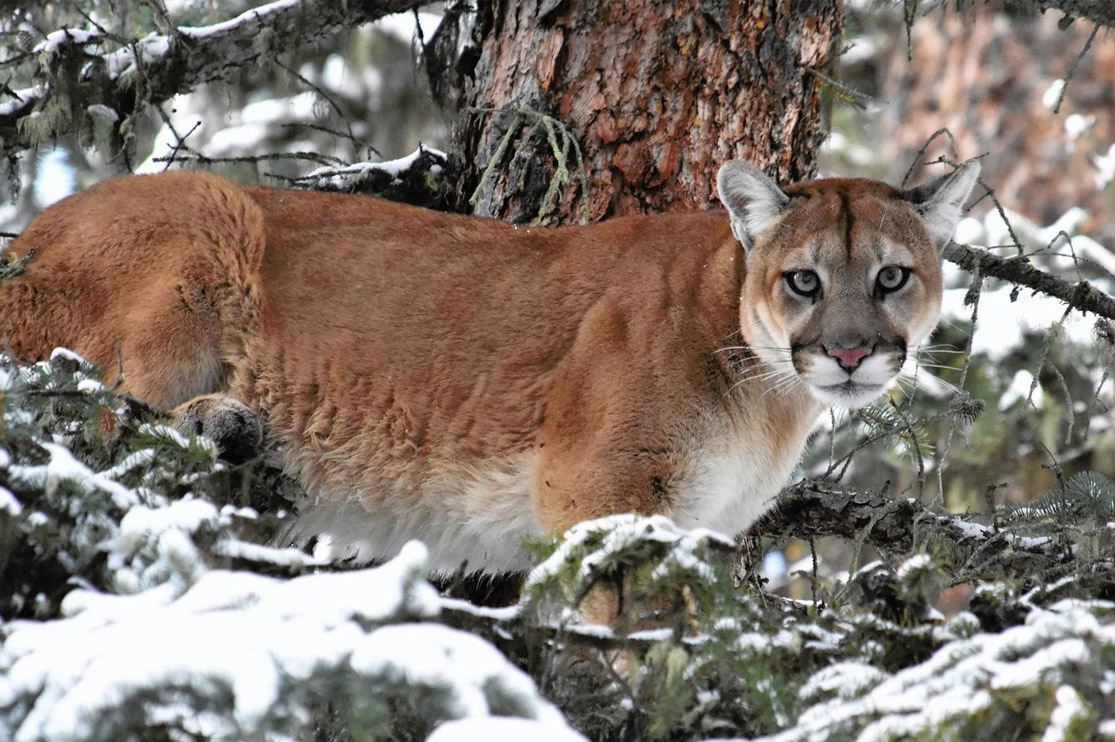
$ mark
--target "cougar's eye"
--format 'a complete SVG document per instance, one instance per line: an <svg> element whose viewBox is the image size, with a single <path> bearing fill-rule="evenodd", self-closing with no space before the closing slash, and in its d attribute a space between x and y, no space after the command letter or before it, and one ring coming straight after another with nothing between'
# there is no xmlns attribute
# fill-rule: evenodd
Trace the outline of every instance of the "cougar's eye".
<svg viewBox="0 0 1115 742"><path fill-rule="evenodd" d="M819 295L821 287L821 282L818 276L814 271L808 270L797 270L785 272L784 278L788 286L794 293L807 298L815 298Z"/></svg>
<svg viewBox="0 0 1115 742"><path fill-rule="evenodd" d="M883 294L895 292L903 287L907 282L911 272L907 267L893 266L886 266L879 271L876 280L878 291Z"/></svg>

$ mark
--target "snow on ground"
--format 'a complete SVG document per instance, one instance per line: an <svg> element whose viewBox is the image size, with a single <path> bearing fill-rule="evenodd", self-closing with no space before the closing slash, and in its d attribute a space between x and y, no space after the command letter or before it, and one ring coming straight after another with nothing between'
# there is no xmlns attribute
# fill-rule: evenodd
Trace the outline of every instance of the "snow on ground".
<svg viewBox="0 0 1115 742"><path fill-rule="evenodd" d="M78 740L125 733L126 724L147 725L170 719L181 723L192 714L205 712L206 734L215 739L235 739L267 732L284 722L280 717L307 713L313 698L303 696L314 678L355 673L361 694L399 693L423 699L419 713L428 721L514 715L537 722L527 727L556 739L575 739L558 710L540 697L531 679L509 663L494 647L476 636L435 624L394 623L436 617L441 607L436 591L425 581L426 549L415 541L383 567L349 572L316 574L281 580L246 572L209 570L180 596L170 582L134 595L115 595L77 589L63 600L64 618L48 622L18 621L5 626L0 670L0 737L19 742ZM444 730L441 739L460 739L462 726ZM192 518L214 515L194 504ZM121 708L133 708L138 716L120 713Z"/></svg>

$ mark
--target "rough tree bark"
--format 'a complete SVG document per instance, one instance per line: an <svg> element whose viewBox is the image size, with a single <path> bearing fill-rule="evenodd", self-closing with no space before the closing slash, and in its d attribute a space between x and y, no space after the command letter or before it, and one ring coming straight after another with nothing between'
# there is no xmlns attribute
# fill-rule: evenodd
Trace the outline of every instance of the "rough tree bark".
<svg viewBox="0 0 1115 742"><path fill-rule="evenodd" d="M621 4L587 0L500 0L479 6L473 36L474 52L462 58L461 118L454 136L466 172L458 194L464 210L474 193L473 212L522 222L536 219L551 224L636 212L707 208L715 203L715 172L720 162L738 157L751 159L784 181L812 175L820 132L819 90L841 32L840 0L719 0L630 0ZM556 146L565 152L570 184L550 200ZM584 202L575 141L581 147L589 194Z"/></svg>

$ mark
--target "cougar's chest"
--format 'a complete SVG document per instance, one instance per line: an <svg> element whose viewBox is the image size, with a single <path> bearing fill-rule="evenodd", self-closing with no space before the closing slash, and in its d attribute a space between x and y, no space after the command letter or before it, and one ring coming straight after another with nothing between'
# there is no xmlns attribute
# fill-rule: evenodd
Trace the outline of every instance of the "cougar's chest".
<svg viewBox="0 0 1115 742"><path fill-rule="evenodd" d="M778 494L789 482L792 472L800 460L806 439L817 413L811 403L783 409L758 406L747 412L718 411L706 420L700 438L694 441L685 472L679 479L673 511L674 522L685 528L703 527L733 536L746 530L773 506Z"/></svg>

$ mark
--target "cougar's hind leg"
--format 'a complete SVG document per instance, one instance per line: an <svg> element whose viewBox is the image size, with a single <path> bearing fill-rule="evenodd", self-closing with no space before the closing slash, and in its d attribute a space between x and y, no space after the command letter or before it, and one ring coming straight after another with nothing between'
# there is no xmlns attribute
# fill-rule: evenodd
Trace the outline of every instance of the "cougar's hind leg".
<svg viewBox="0 0 1115 742"><path fill-rule="evenodd" d="M121 328L127 328L118 338L111 364L103 368L104 376L109 383L122 378L121 391L131 394L160 409L168 410L196 396L221 391L226 373L220 354L220 324L217 309L207 297L204 282L177 278L138 294L123 311Z"/></svg>

